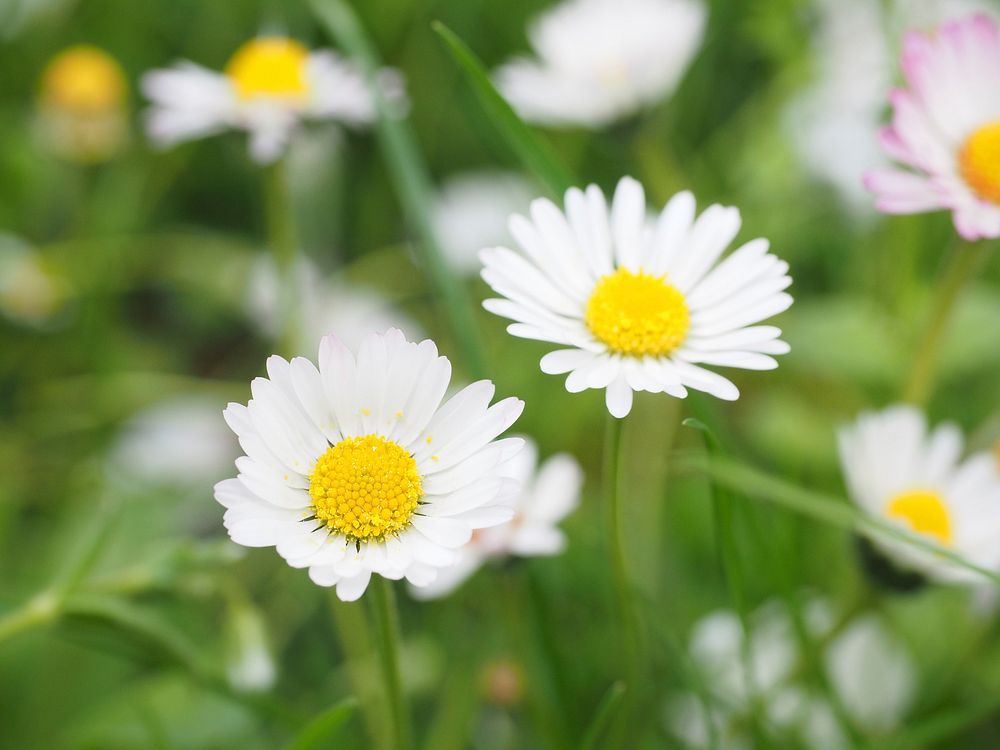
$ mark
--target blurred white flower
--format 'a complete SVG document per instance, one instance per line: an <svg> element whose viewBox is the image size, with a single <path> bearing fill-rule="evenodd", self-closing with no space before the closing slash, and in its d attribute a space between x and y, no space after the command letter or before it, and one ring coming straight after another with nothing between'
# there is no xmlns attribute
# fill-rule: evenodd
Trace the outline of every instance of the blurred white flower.
<svg viewBox="0 0 1000 750"><path fill-rule="evenodd" d="M247 42L235 52L222 74L188 62L177 63L173 68L149 72L143 77L142 90L153 104L147 119L148 132L154 142L166 146L211 135L229 129L240 129L249 132L251 157L259 164L270 163L282 155L296 127L304 120L334 120L353 127L369 125L376 117L375 100L362 73L354 64L330 50L311 51L293 39L275 36L261 36ZM396 71L382 70L378 79L386 97L397 103L402 102L403 92L401 79Z"/></svg>
<svg viewBox="0 0 1000 750"><path fill-rule="evenodd" d="M667 707L668 726L687 748L709 748L713 735L726 750L740 750L754 746L748 728L749 713L759 708L764 726L773 741L833 750L848 747L847 736L826 696L812 686L802 683L798 670L804 658L791 616L784 603L770 602L750 616L750 642L744 650L744 630L735 611L718 611L697 622L690 637L690 654L709 695L707 703L699 696L688 692L671 697ZM856 728L867 736L878 736L899 726L913 699L916 674L907 653L875 615L858 616L832 635L833 621L824 601L813 600L804 608L805 629L815 643L832 637L821 656L832 690Z"/></svg>
<svg viewBox="0 0 1000 750"><path fill-rule="evenodd" d="M411 587L411 592L417 599L433 599L449 594L479 569L485 562L510 556L527 557L559 554L564 548L567 540L557 525L578 506L583 479L583 472L576 460L568 454L556 454L537 467L538 447L527 437L524 448L501 467L501 475L514 481L518 488L514 506L515 516L507 523L475 532L469 544L459 550L455 564L441 571L434 582L423 588Z"/></svg>
<svg viewBox="0 0 1000 750"><path fill-rule="evenodd" d="M421 326L396 308L375 290L324 277L310 260L300 258L295 269L296 285L301 327L296 338L295 350L303 354L314 348L315 342L327 334L334 333L350 348L356 349L367 334L399 327L409 338L416 339L424 335ZM280 322L279 303L280 282L272 256L262 256L251 270L246 303L248 314L266 335L273 337L278 335Z"/></svg>
<svg viewBox="0 0 1000 750"><path fill-rule="evenodd" d="M69 287L67 281L44 261L42 257L22 240L14 235L0 234L0 313L14 321L36 326L43 324L62 309L69 296Z"/></svg>
<svg viewBox="0 0 1000 750"><path fill-rule="evenodd" d="M497 70L495 76L499 89L526 120L543 124L600 127L627 116L667 96L674 90L701 44L707 12L700 0L567 0L538 17L529 27L529 37L538 59L516 58Z"/></svg>
<svg viewBox="0 0 1000 750"><path fill-rule="evenodd" d="M124 424L111 450L110 458L115 476L143 482L192 486L209 484L225 476L237 455L232 444L231 434L219 417L218 399L206 397L180 396L160 401L142 410Z"/></svg>
<svg viewBox="0 0 1000 750"><path fill-rule="evenodd" d="M530 181L515 173L493 172L484 171L455 175L446 181L437 196L433 211L433 221L445 255L455 270L466 275L477 274L482 266L478 253L484 247L509 244L512 240L507 227L510 214L525 212L537 192Z"/></svg>
<svg viewBox="0 0 1000 750"><path fill-rule="evenodd" d="M336 587L336 596L347 602L361 597L373 574L419 586L430 585L441 570L450 567L476 530L505 523L514 516L515 483L501 474L500 466L523 447L519 438L497 439L520 416L525 403L511 396L490 406L496 389L490 381L475 382L442 403L451 375L451 365L430 340L412 344L396 329L366 337L356 355L332 334L320 340L318 366L305 358L268 357L267 377L254 378L248 404L229 403L224 416L247 455L237 459L238 476L216 484L215 499L225 507L224 524L234 542L251 547L273 547L292 567L309 569L310 578L318 585Z"/></svg>
<svg viewBox="0 0 1000 750"><path fill-rule="evenodd" d="M649 221L643 187L633 178L620 179L610 207L597 185L567 190L564 210L543 197L531 202L529 217L512 215L509 226L520 252L502 246L482 250L483 278L501 298L485 300L484 308L513 322L507 327L510 335L552 343L564 347L546 354L539 364L546 374L567 374L566 389L575 393L591 388L604 390L607 409L617 419L630 413L635 390L662 393L684 399L690 387L725 400L736 400L740 394L733 382L703 366L720 366L766 371L779 366L773 356L789 352L778 327L757 324L789 308L793 299L784 290L792 283L787 264L770 253L767 239L753 239L721 259L742 226L738 209L713 204L696 217L695 197L687 191L674 195L653 222Z"/></svg>
<svg viewBox="0 0 1000 750"><path fill-rule="evenodd" d="M897 405L880 412L862 413L854 424L840 428L838 435L841 463L852 500L865 512L898 525L906 531L963 556L967 561L992 570L1000 569L1000 478L994 456L987 450L962 459L963 436L954 424L943 424L930 431L924 414L913 406ZM984 582L982 576L944 558L900 541L873 534L873 542L903 568L918 570L936 580L976 584Z"/></svg>
<svg viewBox="0 0 1000 750"><path fill-rule="evenodd" d="M67 49L54 56L43 73L40 84L37 125L40 136L46 147L64 158L86 164L109 160L123 148L129 138L128 105L128 86L124 72L118 62L104 50L88 45L78 45Z"/></svg>
<svg viewBox="0 0 1000 750"><path fill-rule="evenodd" d="M227 614L227 630L225 638L225 672L230 686L238 692L255 692L268 690L273 686L277 676L277 667L270 646L265 622L257 609L248 603L233 600L230 604Z"/></svg>

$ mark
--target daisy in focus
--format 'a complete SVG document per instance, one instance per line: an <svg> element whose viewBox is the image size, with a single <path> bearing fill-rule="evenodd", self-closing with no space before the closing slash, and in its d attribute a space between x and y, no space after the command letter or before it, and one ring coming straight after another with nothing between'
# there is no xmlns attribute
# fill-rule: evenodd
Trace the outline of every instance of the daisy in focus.
<svg viewBox="0 0 1000 750"><path fill-rule="evenodd" d="M890 521L909 532L960 555L969 562L990 570L1000 569L1000 475L994 454L986 450L962 460L963 439L958 427L947 423L929 431L924 415L914 407L900 406L862 414L854 424L841 429L838 435L841 462L852 500L870 515ZM883 536L874 536L872 540L881 551L905 569L918 571L937 581L982 583L983 577L932 553Z"/></svg>
<svg viewBox="0 0 1000 750"><path fill-rule="evenodd" d="M882 145L890 156L908 169L874 170L866 175L866 185L876 196L878 209L887 213L916 213L942 209L950 209L957 232L966 240L1000 237L1000 31L995 21L984 13L942 24L934 34L911 32L905 37L902 65L909 88L892 91L893 123L881 133Z"/></svg>
<svg viewBox="0 0 1000 750"><path fill-rule="evenodd" d="M159 145L166 146L215 134L230 129L246 130L250 136L250 152L255 161L262 164L273 162L282 155L296 127L304 120L334 120L355 128L370 124L376 117L375 98L362 73L356 66L330 50L311 51L295 40L276 36L263 36L251 40L238 49L229 60L222 74L188 62L181 62L169 69L151 71L144 76L141 88L153 105L148 114L147 124L150 137ZM378 76L386 98L397 100L402 96L401 80L396 72L384 69Z"/></svg>
<svg viewBox="0 0 1000 750"><path fill-rule="evenodd" d="M644 192L639 182L627 177L619 182L610 209L599 187L567 190L564 213L546 198L531 203L530 218L514 215L509 226L521 252L501 247L482 250L483 278L503 299L486 300L485 309L515 322L506 329L513 335L565 346L542 357L540 369L549 374L567 374L566 389L573 393L591 388L606 389L606 405L612 415L621 419L631 411L634 391L662 392L683 399L690 387L726 400L736 400L740 394L734 383L701 365L714 365L756 370L776 368L774 356L789 352L778 327L754 325L789 308L793 300L784 290L791 284L787 264L768 253L769 241L755 238L719 261L741 226L739 210L712 204L696 218L695 199L689 191L676 194L651 224L647 219Z"/></svg>
<svg viewBox="0 0 1000 750"><path fill-rule="evenodd" d="M333 335L321 339L318 368L306 358L269 357L266 377L253 380L249 404L229 404L224 415L246 454L236 461L239 475L215 485L215 499L227 508L223 521L233 541L252 548L272 546L293 567L308 568L311 579L320 586L335 586L339 599L352 602L363 594L373 573L423 587L433 582L440 569L456 564L459 548L468 543L474 531L503 523L513 518L514 483L502 474L500 466L518 452L524 442L517 438L495 439L520 416L524 402L510 397L490 406L495 388L489 380L471 384L442 404L452 367L432 341L409 343L398 329L366 337L356 356Z"/></svg>
<svg viewBox="0 0 1000 750"><path fill-rule="evenodd" d="M510 61L495 72L498 88L525 120L537 123L558 126L575 125L598 128L633 114L672 93L701 44L707 12L700 0L567 0L533 21L528 34L538 59L521 58Z"/></svg>
<svg viewBox="0 0 1000 750"><path fill-rule="evenodd" d="M554 455L538 466L537 446L529 439L525 439L525 447L501 467L501 474L512 480L519 489L515 503L515 515L508 523L475 532L469 544L461 548L455 565L440 571L436 580L426 587L413 589L412 594L419 599L438 598L448 594L457 588L487 562L512 556L523 557L558 555L566 546L566 537L557 525L579 505L583 473L577 461L567 453Z"/></svg>
<svg viewBox="0 0 1000 750"><path fill-rule="evenodd" d="M128 139L128 87L125 74L118 62L104 50L88 45L80 45L66 49L54 57L45 68L40 82L38 127L41 137L52 151L69 160L84 164L99 163L109 159L122 149Z"/></svg>

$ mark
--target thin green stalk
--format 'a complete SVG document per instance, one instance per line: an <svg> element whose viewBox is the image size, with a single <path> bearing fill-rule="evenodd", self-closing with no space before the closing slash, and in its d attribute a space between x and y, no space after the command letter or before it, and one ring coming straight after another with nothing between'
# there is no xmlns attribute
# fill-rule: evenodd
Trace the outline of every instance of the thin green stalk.
<svg viewBox="0 0 1000 750"><path fill-rule="evenodd" d="M378 60L375 50L352 9L340 0L309 0L314 13L338 43L363 70L375 97L378 113L377 132L389 174L408 221L417 235L416 249L424 271L448 317L469 371L475 377L483 377L486 373L484 352L477 332L472 308L466 292L443 257L432 220L431 202L434 191L428 168L421 157L414 133L404 120L391 110L385 101L377 81Z"/></svg>
<svg viewBox="0 0 1000 750"><path fill-rule="evenodd" d="M970 280L985 261L987 254L993 249L990 243L981 241L976 243L957 242L952 249L948 265L940 281L935 294L929 322L916 353L904 397L907 402L919 405L925 405L933 388L940 353L958 301Z"/></svg>
<svg viewBox="0 0 1000 750"><path fill-rule="evenodd" d="M47 624L57 619L61 615L60 607L61 603L58 597L50 591L43 591L13 611L0 618L0 643L14 637L19 634Z"/></svg>
<svg viewBox="0 0 1000 750"><path fill-rule="evenodd" d="M278 348L283 355L292 356L300 353L295 350L301 323L298 300L299 296L296 283L296 260L298 253L298 241L292 196L285 160L281 159L265 169L265 208L269 251L273 257L279 286L278 293L278 309L279 323Z"/></svg>
<svg viewBox="0 0 1000 750"><path fill-rule="evenodd" d="M604 448L605 452L606 524L614 589L620 626L619 638L621 654L625 664L624 675L627 691L619 718L626 731L630 731L630 715L640 697L639 683L640 673L639 657L640 651L640 624L628 573L623 536L623 512L621 499L622 455L622 436L624 421L609 415Z"/></svg>
<svg viewBox="0 0 1000 750"><path fill-rule="evenodd" d="M401 678L399 663L399 648L400 640L398 616L392 582L379 576L373 587L373 609L378 641L378 653L383 675L385 693L393 723L394 747L398 750L409 750L414 746L408 706Z"/></svg>

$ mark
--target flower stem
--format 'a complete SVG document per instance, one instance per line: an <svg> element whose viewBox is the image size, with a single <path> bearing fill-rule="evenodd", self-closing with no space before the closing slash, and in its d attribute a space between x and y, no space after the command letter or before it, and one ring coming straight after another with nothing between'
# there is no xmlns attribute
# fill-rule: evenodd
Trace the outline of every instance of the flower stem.
<svg viewBox="0 0 1000 750"><path fill-rule="evenodd" d="M298 241L291 190L285 158L266 168L265 191L265 202L268 246L274 260L278 284L278 312L279 320L278 349L285 357L301 353L296 351L300 323L299 298L296 282L296 261L298 253Z"/></svg>
<svg viewBox="0 0 1000 750"><path fill-rule="evenodd" d="M374 583L373 609L378 641L378 650L383 676L386 699L392 719L395 744L392 746L398 750L410 750L413 746L409 711L401 679L399 664L399 648L400 638L397 608L392 582L379 576Z"/></svg>
<svg viewBox="0 0 1000 750"><path fill-rule="evenodd" d="M640 626L628 573L623 540L623 516L621 499L622 451L622 436L624 421L609 415L605 440L605 457L604 472L607 500L605 508L609 550L611 554L611 564L620 628L620 652L625 664L624 676L626 689L625 706L619 716L627 731L629 726L627 719L638 695L640 639Z"/></svg>
<svg viewBox="0 0 1000 750"><path fill-rule="evenodd" d="M949 263L937 287L929 322L913 361L910 378L906 388L904 397L907 402L919 405L925 405L933 387L939 355L957 303L968 282L982 265L990 248L990 243L981 241L973 244L958 242L953 246Z"/></svg>

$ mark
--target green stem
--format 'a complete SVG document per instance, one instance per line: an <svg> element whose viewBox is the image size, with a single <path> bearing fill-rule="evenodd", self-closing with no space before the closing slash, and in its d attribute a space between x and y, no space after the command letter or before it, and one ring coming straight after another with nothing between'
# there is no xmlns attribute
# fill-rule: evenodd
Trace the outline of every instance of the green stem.
<svg viewBox="0 0 1000 750"><path fill-rule="evenodd" d="M905 390L905 400L916 405L925 405L933 387L940 352L958 301L967 284L981 266L991 248L990 243L981 241L973 244L958 242L953 247L949 264L939 283L933 303L930 320L914 359L910 378Z"/></svg>
<svg viewBox="0 0 1000 750"><path fill-rule="evenodd" d="M55 594L49 591L43 591L21 606L0 619L0 643L9 639L21 633L49 623L57 619L61 613L61 601Z"/></svg>
<svg viewBox="0 0 1000 750"><path fill-rule="evenodd" d="M410 750L413 746L409 712L401 677L399 665L399 646L400 640L398 616L392 582L379 576L374 583L373 608L378 640L378 650L383 676L386 698L392 718L396 750Z"/></svg>
<svg viewBox="0 0 1000 750"><path fill-rule="evenodd" d="M614 587L620 624L620 652L625 663L625 705L620 714L625 731L631 731L629 719L640 693L638 683L639 677L640 630L638 617L628 573L623 536L623 513L621 500L622 444L623 421L609 415L605 440L605 447L606 523Z"/></svg>
<svg viewBox="0 0 1000 750"><path fill-rule="evenodd" d="M291 189L285 160L281 159L266 169L265 199L268 245L273 257L279 286L278 297L279 330L278 347L283 356L291 356L301 353L296 351L300 326L299 296L296 281L296 261L298 253L298 242Z"/></svg>

